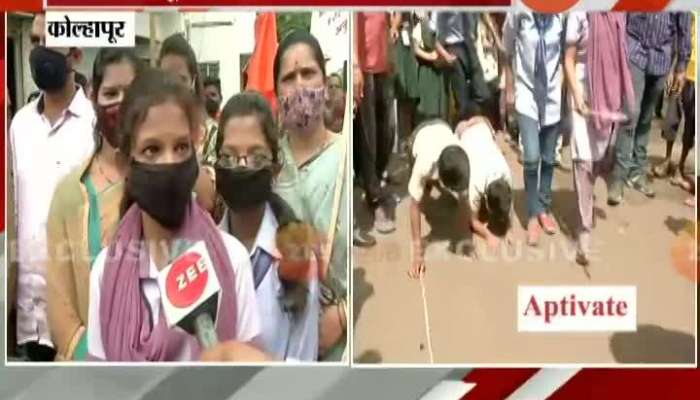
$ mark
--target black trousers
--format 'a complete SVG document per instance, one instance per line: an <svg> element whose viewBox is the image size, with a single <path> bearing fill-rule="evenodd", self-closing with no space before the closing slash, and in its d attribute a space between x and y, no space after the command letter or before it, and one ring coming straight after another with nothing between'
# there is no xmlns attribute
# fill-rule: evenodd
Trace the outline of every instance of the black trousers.
<svg viewBox="0 0 700 400"><path fill-rule="evenodd" d="M678 97L673 96L669 98L669 103L666 113L666 125L662 133L662 137L669 142L675 142L682 119L684 123L682 142L686 148L692 148L695 143L695 134L696 130L695 123L695 83L691 81L686 81L682 91Z"/></svg>
<svg viewBox="0 0 700 400"><path fill-rule="evenodd" d="M359 173L362 179L367 198L371 206L375 206L385 199L381 189L381 178L388 165L394 143L395 120L394 113L394 83L392 78L386 74L378 74L364 73L364 80L363 97L358 113L360 129L355 131L355 144L354 150Z"/></svg>
<svg viewBox="0 0 700 400"><path fill-rule="evenodd" d="M457 57L456 61L448 71L448 78L457 102L457 107L460 119L469 114L488 115L488 111L489 105L493 97L487 83L485 82L483 72L476 56L476 51L473 47L462 42L457 44L447 45L444 47L449 53Z"/></svg>

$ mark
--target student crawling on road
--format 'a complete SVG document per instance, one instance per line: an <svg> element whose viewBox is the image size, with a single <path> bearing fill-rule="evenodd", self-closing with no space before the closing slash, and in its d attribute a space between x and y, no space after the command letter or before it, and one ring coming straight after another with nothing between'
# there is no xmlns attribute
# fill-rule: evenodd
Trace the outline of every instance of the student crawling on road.
<svg viewBox="0 0 700 400"><path fill-rule="evenodd" d="M422 202L424 195L436 186L456 199L458 203L458 218L454 218L455 224L468 224L473 231L486 240L490 247L498 247L499 239L489 230L489 224L499 225L507 229L510 224L510 214L512 199L510 171L504 158L494 139L493 129L485 117L467 115L457 127L457 134L453 133L448 124L440 120L425 121L415 129L411 142L411 175L408 186L411 201L410 210L413 256L409 274L413 279L418 278L425 272L424 249L421 237L421 224ZM461 251L468 251L472 243L469 237ZM488 222L484 223L479 218L480 213L487 216Z"/></svg>

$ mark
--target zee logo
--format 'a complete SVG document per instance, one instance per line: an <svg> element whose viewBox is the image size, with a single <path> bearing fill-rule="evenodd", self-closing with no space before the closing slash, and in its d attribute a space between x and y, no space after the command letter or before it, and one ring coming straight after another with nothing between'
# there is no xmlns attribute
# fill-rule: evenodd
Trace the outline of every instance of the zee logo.
<svg viewBox="0 0 700 400"><path fill-rule="evenodd" d="M180 308L186 308L193 304L203 293L208 281L208 268L200 254L192 252L185 254L177 259L173 264L166 278L166 296L173 306Z"/></svg>

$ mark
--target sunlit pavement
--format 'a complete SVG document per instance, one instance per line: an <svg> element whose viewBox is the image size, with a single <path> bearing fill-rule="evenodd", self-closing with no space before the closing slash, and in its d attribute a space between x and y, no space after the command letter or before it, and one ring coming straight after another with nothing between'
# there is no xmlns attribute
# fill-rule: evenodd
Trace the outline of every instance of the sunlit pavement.
<svg viewBox="0 0 700 400"><path fill-rule="evenodd" d="M593 234L593 261L587 269L575 264L574 236L578 222L568 147L564 149L564 168L558 168L555 174L553 208L561 230L553 237L543 236L537 249L529 249L525 243L524 218L525 210L522 170L515 152L505 142L501 143L513 173L516 214L514 245L493 254L486 252L484 241L476 240L478 260L449 253L447 240L442 239L429 243L426 253L427 274L424 279L435 363L536 363L693 362L695 327L695 285L674 268L671 249L694 216L694 210L682 204L688 195L665 180L655 180L656 198L651 200L631 189L626 189L624 204L616 208L607 207L605 183L600 180L595 184L597 225ZM420 284L407 276L410 260L410 227L408 201L402 200L397 209L397 231L388 235L375 234L378 244L370 249L353 248L355 312L355 358L356 362L427 363L429 358ZM517 285L631 285L637 287L638 331L634 333L517 333ZM433 233L444 231L452 213L437 202L435 206ZM650 147L652 165L661 159L665 145L655 128ZM361 221L368 219L360 203L355 205L355 214ZM691 152L686 168L692 171L694 160ZM423 219L423 235L432 229ZM680 143L676 143L674 161L680 153ZM405 180L407 170L400 174Z"/></svg>

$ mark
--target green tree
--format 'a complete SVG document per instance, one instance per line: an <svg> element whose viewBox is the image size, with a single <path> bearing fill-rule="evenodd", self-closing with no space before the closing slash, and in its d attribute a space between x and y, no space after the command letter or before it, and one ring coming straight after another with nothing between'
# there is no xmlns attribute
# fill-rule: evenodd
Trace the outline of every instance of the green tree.
<svg viewBox="0 0 700 400"><path fill-rule="evenodd" d="M311 12L281 12L277 14L277 27L278 39L280 42L291 32L296 29L302 29L310 32L311 18Z"/></svg>

